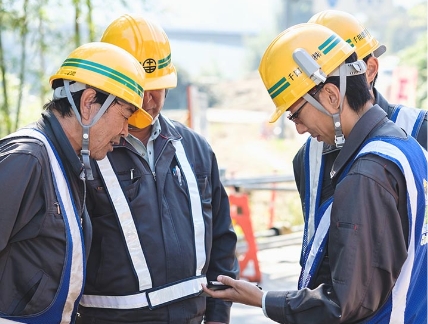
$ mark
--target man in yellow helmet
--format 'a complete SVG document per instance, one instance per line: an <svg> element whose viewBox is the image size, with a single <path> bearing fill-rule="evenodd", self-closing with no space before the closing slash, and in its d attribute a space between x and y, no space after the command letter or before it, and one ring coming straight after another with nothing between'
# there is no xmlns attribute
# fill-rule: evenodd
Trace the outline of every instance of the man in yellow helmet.
<svg viewBox="0 0 428 324"><path fill-rule="evenodd" d="M358 57L366 62L367 68L366 74L374 104L378 104L387 114L388 118L393 121L410 135L416 138L419 143L426 149L427 145L427 111L419 109L406 107L398 104L389 104L383 96L374 87L378 72L379 65L378 58L386 50L354 16L346 12L335 10L326 10L318 13L309 19L310 23L320 24L332 30L353 47ZM309 137L307 141L298 152L293 160L294 173L297 187L301 198L305 223L304 238L300 263L304 266L307 255L310 251L308 247L316 234L319 223L316 216L319 210L324 209L333 193L330 177L330 171L333 164L340 151L336 146L317 141L315 138ZM328 264L328 253L324 251L323 263Z"/></svg>
<svg viewBox="0 0 428 324"><path fill-rule="evenodd" d="M201 285L223 273L235 278L238 274L238 263L235 255L236 235L231 224L228 197L221 183L215 154L205 139L187 127L162 115L166 89L175 87L177 83L176 69L172 63L170 45L166 34L159 25L138 15L124 15L112 22L103 33L102 40L120 46L134 55L144 68L145 79L143 108L152 116L154 121L150 127L131 127L129 136L123 139L105 159L94 166L94 181L88 181L88 209L93 225L94 238L89 259L85 290L79 308L80 318L78 323L158 323L229 323L231 303L201 295ZM131 118L129 123L134 126L137 122Z"/></svg>
<svg viewBox="0 0 428 324"><path fill-rule="evenodd" d="M134 114L138 113L143 124L149 125L152 118L142 110L144 75L138 61L125 50L110 44L96 42L83 45L74 50L50 79L53 90L53 99L44 106L45 111L37 122L21 129L0 140L0 193L2 198L0 224L0 318L0 322L37 324L58 323L75 323L78 302L83 291L86 258L89 251L91 236L90 220L85 208L85 180L92 177L90 158L102 159L122 137L128 135L128 119Z"/></svg>
<svg viewBox="0 0 428 324"><path fill-rule="evenodd" d="M312 137L341 149L330 171L333 194L325 208L316 214L317 231L308 243L298 289L293 291L262 291L249 283L220 275L217 280L233 288L221 291L203 290L214 297L261 307L268 318L282 323L425 323L427 318L427 243L428 219L426 218L427 154L416 140L387 118L385 111L378 105L373 105L365 74L366 68L364 61L358 60L353 48L327 27L311 23L305 23L288 28L275 38L264 53L259 68L260 75L276 107L272 122L276 120L287 110L299 133L308 132ZM326 250L328 254L328 262L322 262Z"/></svg>

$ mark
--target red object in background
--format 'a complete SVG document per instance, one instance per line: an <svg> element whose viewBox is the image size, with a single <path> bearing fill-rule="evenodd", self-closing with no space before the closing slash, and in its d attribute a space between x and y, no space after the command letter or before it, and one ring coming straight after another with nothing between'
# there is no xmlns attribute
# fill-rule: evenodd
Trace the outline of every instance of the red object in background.
<svg viewBox="0 0 428 324"><path fill-rule="evenodd" d="M416 103L417 82L418 78L418 70L414 67L402 66L398 66L394 68L392 75L390 88L388 100L393 103L398 103L410 107L415 107Z"/></svg>
<svg viewBox="0 0 428 324"><path fill-rule="evenodd" d="M240 279L246 279L252 282L261 282L261 274L257 254L258 250L252 226L251 220L248 196L245 194L235 193L229 195L231 217L234 224L239 226L242 230L248 247L245 253L238 256L238 259L240 267Z"/></svg>

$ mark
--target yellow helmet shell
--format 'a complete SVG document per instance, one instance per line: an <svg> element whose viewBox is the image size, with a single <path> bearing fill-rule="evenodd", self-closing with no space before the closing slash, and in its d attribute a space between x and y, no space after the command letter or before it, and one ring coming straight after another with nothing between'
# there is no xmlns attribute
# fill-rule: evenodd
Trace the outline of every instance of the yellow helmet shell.
<svg viewBox="0 0 428 324"><path fill-rule="evenodd" d="M331 29L352 46L355 47L355 51L359 59L363 59L372 52L375 57L378 57L386 51L386 47L380 44L360 22L352 15L346 12L335 10L326 10L318 13L311 17L308 22L319 24Z"/></svg>
<svg viewBox="0 0 428 324"><path fill-rule="evenodd" d="M171 52L169 40L166 34L162 28L154 22L137 15L130 15L126 14L116 19L107 27L102 36L101 41L116 45L124 49L133 55L141 64L144 69L145 75L145 90L151 90L173 88L177 86L177 76L176 69L172 63L171 58Z"/></svg>
<svg viewBox="0 0 428 324"><path fill-rule="evenodd" d="M113 95L139 108L136 112L140 117L142 128L150 125L152 118L149 114L142 109L144 76L141 65L134 57L124 50L111 44L99 42L94 42L85 44L72 51L55 74L50 77L50 83L58 79L63 79L80 82Z"/></svg>
<svg viewBox="0 0 428 324"><path fill-rule="evenodd" d="M323 26L310 23L304 23L293 26L287 29L278 35L271 43L266 50L261 60L259 67L259 72L263 82L277 109L272 116L270 122L274 122L300 98L313 88L317 84L303 70L293 58L293 54L297 49L306 51L319 66L322 73L327 76L342 64L354 51L352 47L331 30Z"/></svg>

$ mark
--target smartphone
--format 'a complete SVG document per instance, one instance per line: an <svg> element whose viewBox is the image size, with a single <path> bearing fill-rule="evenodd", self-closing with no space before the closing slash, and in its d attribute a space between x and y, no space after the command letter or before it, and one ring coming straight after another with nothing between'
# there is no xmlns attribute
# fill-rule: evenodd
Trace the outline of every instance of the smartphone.
<svg viewBox="0 0 428 324"><path fill-rule="evenodd" d="M218 281L208 281L207 285L207 289L208 288L212 290L224 290L232 287L228 285L225 285Z"/></svg>

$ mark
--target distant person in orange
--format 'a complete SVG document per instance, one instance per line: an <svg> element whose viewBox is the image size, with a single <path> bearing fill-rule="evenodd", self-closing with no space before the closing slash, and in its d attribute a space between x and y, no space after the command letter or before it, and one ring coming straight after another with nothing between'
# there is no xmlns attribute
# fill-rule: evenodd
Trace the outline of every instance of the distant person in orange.
<svg viewBox="0 0 428 324"><path fill-rule="evenodd" d="M341 150L329 171L332 192L328 201L315 215L316 231L306 247L298 289L289 291L262 291L250 283L223 275L216 279L231 288L216 292L204 286L204 291L211 296L262 308L266 316L279 323L401 323L427 323L427 254L428 232L427 201L427 180L428 154L417 141L389 119L385 111L373 102L365 74L367 66L363 60L358 60L353 47L330 29L319 24L303 23L289 28L278 35L267 48L260 63L259 72L266 88L276 106L271 122L275 122L284 112L289 111L288 119L294 122L298 133L308 133L319 142L324 142Z"/></svg>
<svg viewBox="0 0 428 324"><path fill-rule="evenodd" d="M229 323L231 303L201 295L201 284L216 278L220 274L225 273L234 278L240 273L235 253L237 238L231 222L228 196L222 184L215 154L206 139L181 123L169 119L161 113L168 90L177 86L177 73L172 61L170 45L167 35L158 24L139 15L123 15L112 22L104 32L101 41L117 45L132 54L143 65L145 78L143 107L153 118L153 123L147 127L138 126L138 117L130 120L130 135L120 141L106 159L94 164L94 181L88 181L88 209L93 225L94 238L88 263L86 285L79 309L80 316L79 323L87 324L154 323L158 324L177 323Z"/></svg>

